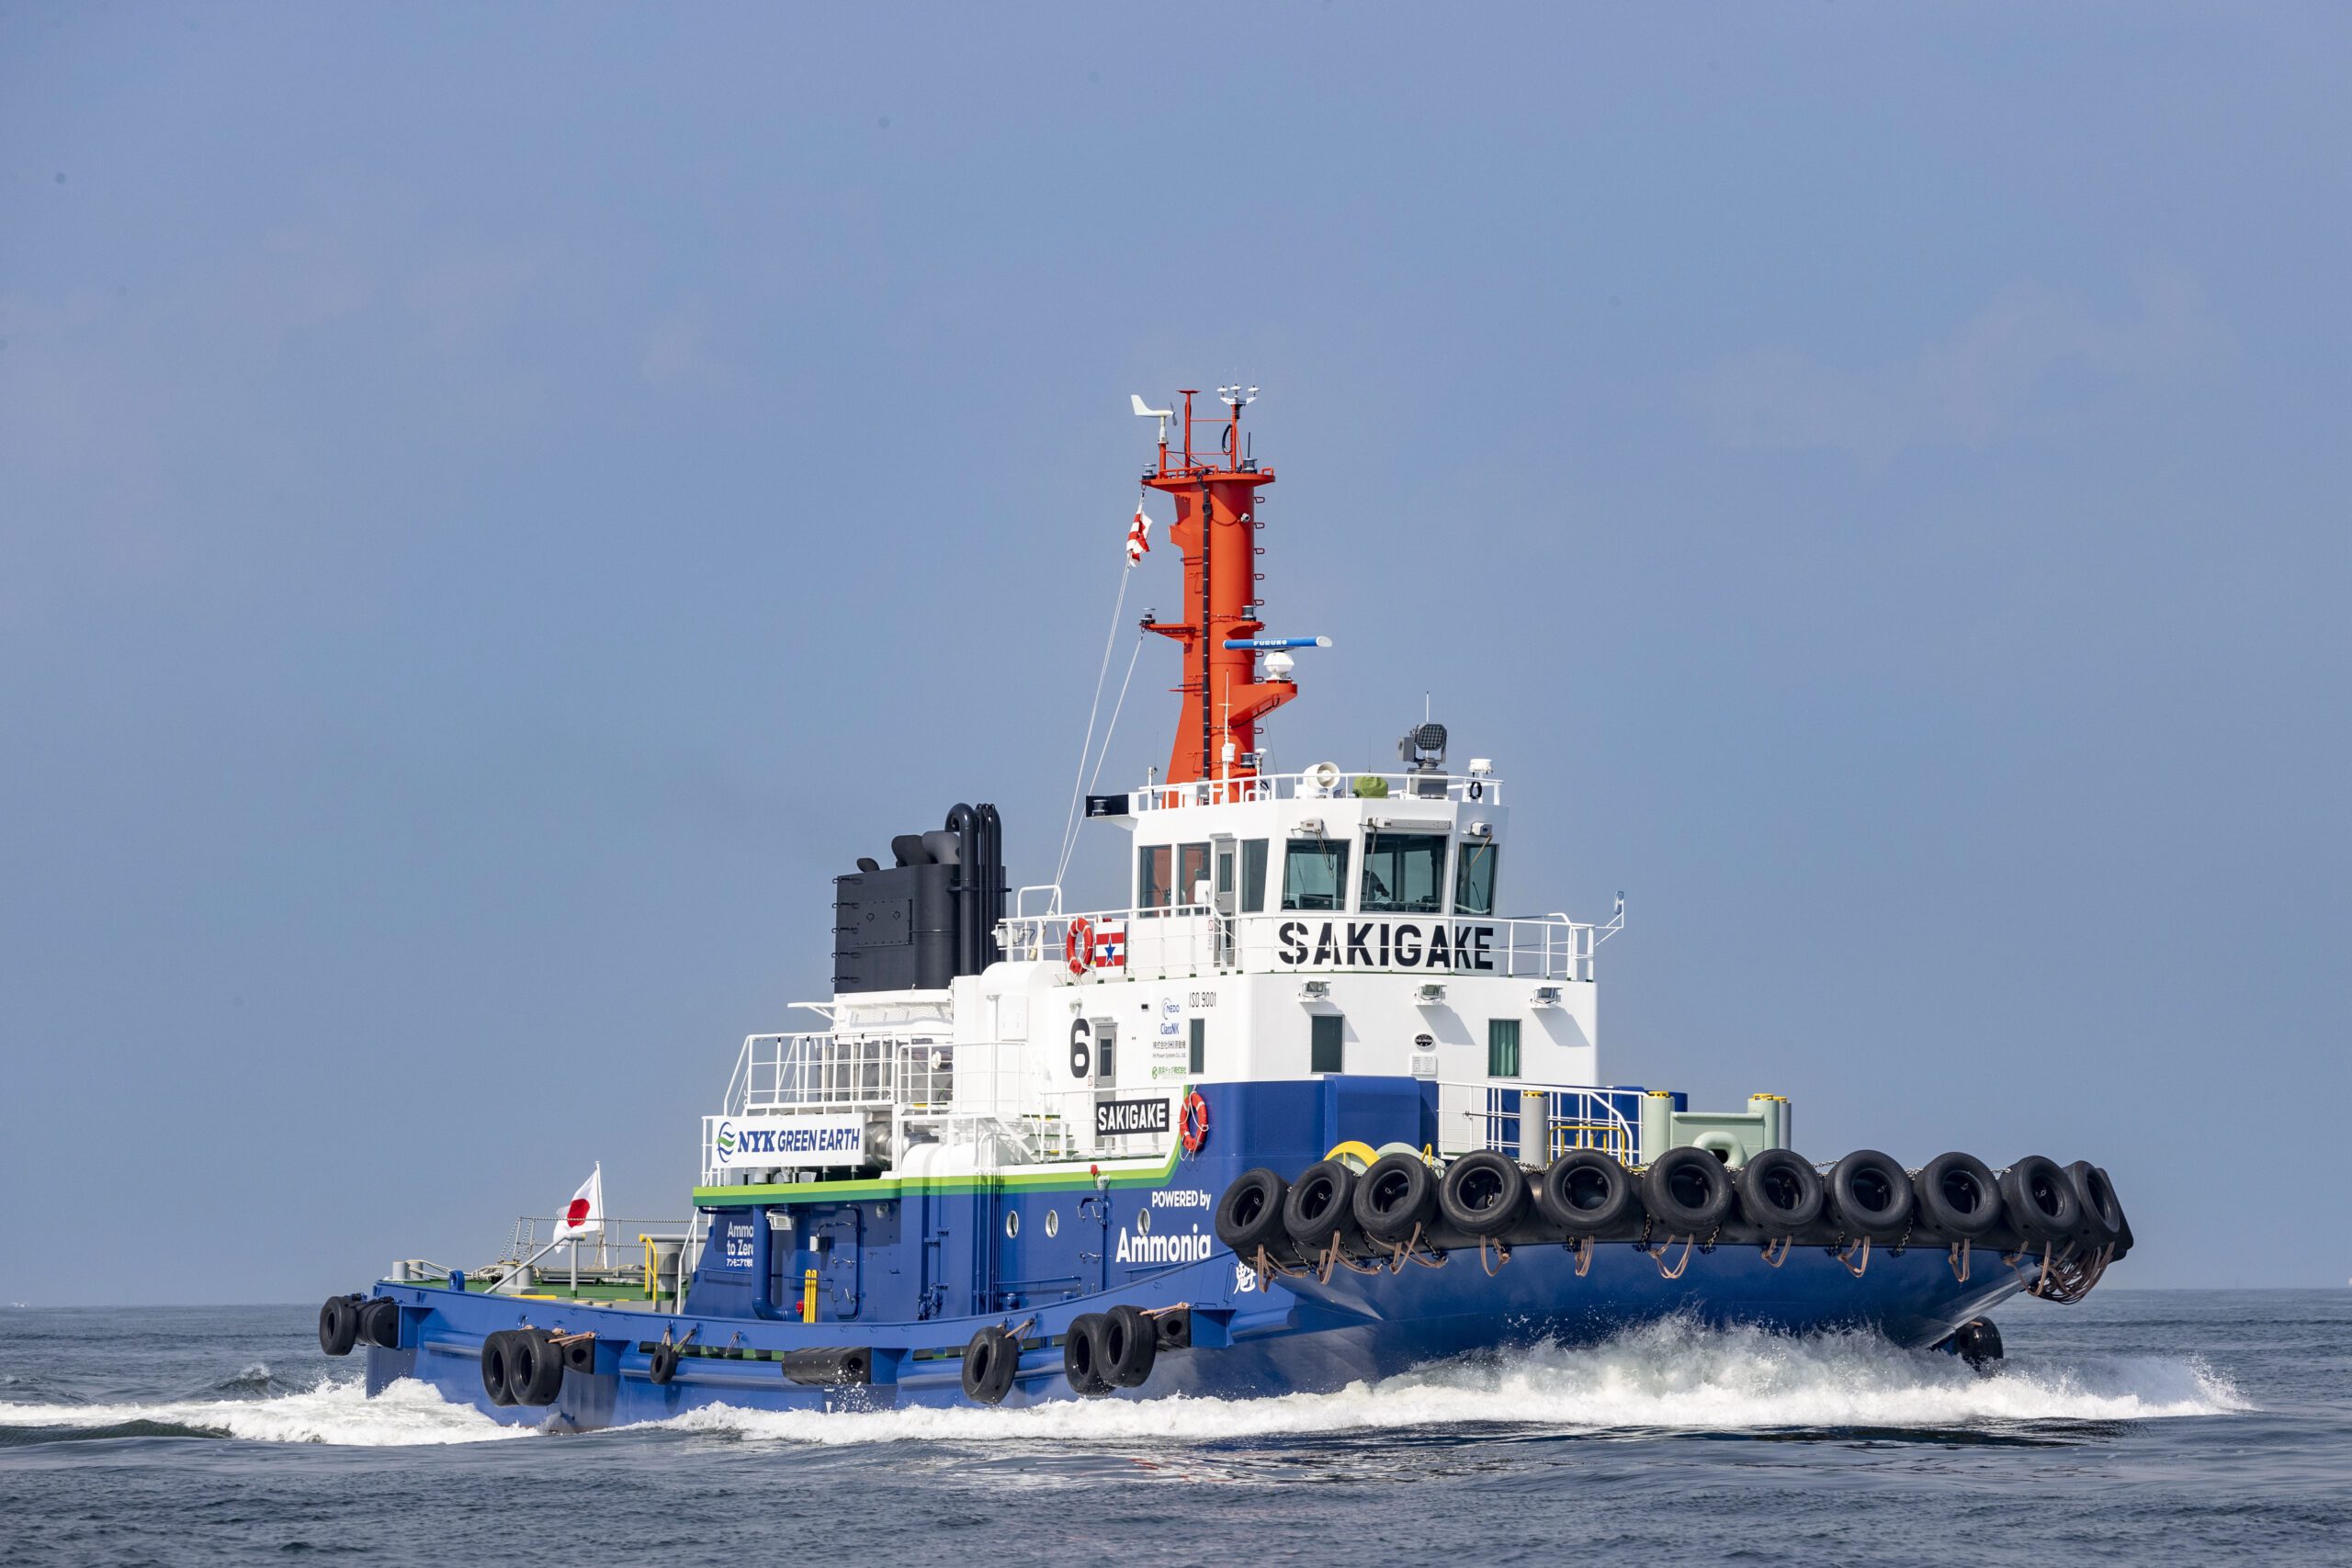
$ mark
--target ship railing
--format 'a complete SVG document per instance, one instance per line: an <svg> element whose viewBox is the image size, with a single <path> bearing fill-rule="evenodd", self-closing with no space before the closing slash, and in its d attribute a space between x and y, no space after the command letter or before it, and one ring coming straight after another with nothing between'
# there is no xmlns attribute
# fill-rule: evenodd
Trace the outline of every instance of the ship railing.
<svg viewBox="0 0 2352 1568"><path fill-rule="evenodd" d="M998 940L1008 960L1066 963L1072 924L1086 921L1088 963L1070 976L1075 983L1175 978L1222 972L1327 974L1354 971L1410 973L1430 978L1489 976L1554 982L1594 980L1599 944L1617 928L1577 921L1561 913L1521 918L1334 910L1285 910L1236 915L1193 904L1141 912L1131 909L1007 918L998 927Z"/></svg>
<svg viewBox="0 0 2352 1568"><path fill-rule="evenodd" d="M711 1159L711 1138L730 1119L867 1112L889 1117L888 1153L895 1162L919 1142L986 1146L992 1161L1071 1158L1126 1145L1096 1145L1091 1139L1093 1090L1090 1085L1064 1089L1046 1073L1026 1042L954 1043L943 1036L778 1034L747 1038L722 1114L705 1118L703 1167L705 1182L723 1182L730 1168Z"/></svg>
<svg viewBox="0 0 2352 1568"><path fill-rule="evenodd" d="M829 1111L943 1100L952 1096L952 1046L944 1038L933 1035L842 1035L822 1032L747 1036L728 1088L725 1114L739 1116L754 1111Z"/></svg>
<svg viewBox="0 0 2352 1568"><path fill-rule="evenodd" d="M1597 1149L1629 1166L1646 1163L1641 1138L1641 1089L1589 1086L1557 1086L1490 1078L1476 1080L1439 1080L1439 1152L1450 1156L1485 1148L1503 1153L1528 1166L1544 1165L1575 1149Z"/></svg>
<svg viewBox="0 0 2352 1568"><path fill-rule="evenodd" d="M1016 918L1057 916L1062 913L1061 903L1063 889L1059 884L1025 886L1017 889L1013 896L1012 910Z"/></svg>
<svg viewBox="0 0 2352 1568"><path fill-rule="evenodd" d="M1408 772L1343 774L1328 789L1310 773L1283 773L1149 785L1128 793L1129 810L1136 814L1196 806L1216 806L1297 799L1422 799L1499 805L1502 799L1500 781L1488 774L1453 774Z"/></svg>
<svg viewBox="0 0 2352 1568"><path fill-rule="evenodd" d="M1027 1041L989 1041L928 1048L933 1062L929 1069L910 1062L902 1068L902 1082L919 1084L925 1070L948 1075L944 1092L925 1096L910 1093L898 1111L901 1151L923 1141L977 1148L982 1153L981 1166L1068 1159L1108 1152L1121 1145L1102 1144L1092 1138L1092 1109L1099 1093L1090 1083L1065 1088L1044 1070L1038 1052Z"/></svg>
<svg viewBox="0 0 2352 1568"><path fill-rule="evenodd" d="M605 1218L598 1229L566 1238L560 1216L524 1215L515 1219L502 1258L474 1273L505 1293L550 1292L578 1294L584 1285L608 1299L642 1294L649 1300L679 1289L692 1268L685 1260L700 1220Z"/></svg>

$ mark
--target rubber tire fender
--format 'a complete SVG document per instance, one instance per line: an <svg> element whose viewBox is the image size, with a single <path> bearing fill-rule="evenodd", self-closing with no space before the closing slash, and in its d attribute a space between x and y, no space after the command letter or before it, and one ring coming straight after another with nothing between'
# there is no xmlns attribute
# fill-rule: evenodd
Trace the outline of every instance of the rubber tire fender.
<svg viewBox="0 0 2352 1568"><path fill-rule="evenodd" d="M1819 1223L1827 1200L1825 1183L1814 1165L1790 1148L1770 1148L1749 1158L1733 1179L1740 1216L1773 1237L1790 1235Z"/></svg>
<svg viewBox="0 0 2352 1568"><path fill-rule="evenodd" d="M2065 1168L2084 1213L2077 1232L2088 1245L2098 1247L2120 1244L2123 1230L2121 1209L2105 1172L2086 1161L2075 1161Z"/></svg>
<svg viewBox="0 0 2352 1568"><path fill-rule="evenodd" d="M1343 1244L1362 1239L1353 1211L1353 1197L1360 1179L1358 1172L1338 1159L1325 1159L1307 1168L1289 1188L1282 1211L1283 1229L1298 1247L1318 1251L1329 1246L1336 1232Z"/></svg>
<svg viewBox="0 0 2352 1568"><path fill-rule="evenodd" d="M2080 1201L2066 1173L2047 1156L2029 1155L2018 1159L2000 1177L1999 1185L2007 1215L2020 1235L2030 1243L2064 1243L2075 1235L2081 1224Z"/></svg>
<svg viewBox="0 0 2352 1568"><path fill-rule="evenodd" d="M481 1374L485 1393L494 1405L506 1406L515 1403L509 1390L510 1366L510 1348L514 1336L513 1331L501 1330L492 1332L485 1339L481 1348Z"/></svg>
<svg viewBox="0 0 2352 1568"><path fill-rule="evenodd" d="M987 1405L1000 1404L1009 1394L1018 1372L1020 1345L1009 1330L991 1325L978 1330L967 1346L962 1371L962 1387L967 1397Z"/></svg>
<svg viewBox="0 0 2352 1568"><path fill-rule="evenodd" d="M2122 1205L2110 1179L2108 1183L2109 1193L2113 1195L2120 1232L2113 1257L2114 1260L2120 1260L2132 1248L2134 1237L2128 1215ZM2108 1174L2104 1168L2097 1168L2101 1178L2107 1178Z"/></svg>
<svg viewBox="0 0 2352 1568"><path fill-rule="evenodd" d="M534 1329L512 1330L507 1355L508 1391L514 1404L529 1406L542 1406L551 1404L561 1392L564 1375L562 1356L544 1331Z"/></svg>
<svg viewBox="0 0 2352 1568"><path fill-rule="evenodd" d="M1426 1161L1419 1154L1394 1152L1380 1156L1358 1179L1352 1200L1355 1222L1363 1233L1374 1240L1393 1246L1408 1242L1417 1227L1426 1229L1436 1211L1436 1180Z"/></svg>
<svg viewBox="0 0 2352 1568"><path fill-rule="evenodd" d="M1964 1152L1951 1151L1934 1157L1912 1179L1916 1212L1921 1223L1946 1235L1974 1241L1986 1236L2000 1224L2004 1207L1997 1181L1984 1162Z"/></svg>
<svg viewBox="0 0 2352 1568"><path fill-rule="evenodd" d="M357 1341L361 1326L358 1310L353 1298L347 1295L330 1297L322 1304L320 1312L318 1329L321 1347L327 1355L338 1357L348 1354Z"/></svg>
<svg viewBox="0 0 2352 1568"><path fill-rule="evenodd" d="M1847 1234L1883 1243L1899 1241L1913 1226L1915 1201L1911 1179L1900 1163L1880 1150L1861 1149L1850 1153L1834 1165L1826 1182L1831 1215Z"/></svg>
<svg viewBox="0 0 2352 1568"><path fill-rule="evenodd" d="M1133 1388L1141 1386L1150 1376L1159 1349L1158 1334L1154 1320L1137 1306L1124 1304L1112 1307L1102 1317L1102 1373L1115 1387Z"/></svg>
<svg viewBox="0 0 2352 1568"><path fill-rule="evenodd" d="M1552 1163L1532 1185L1534 1206L1547 1222L1573 1236L1600 1235L1614 1230L1637 1230L1642 1210L1633 1174L1616 1158L1598 1149L1573 1150Z"/></svg>
<svg viewBox="0 0 2352 1568"><path fill-rule="evenodd" d="M1529 1188L1524 1171L1512 1158L1495 1150L1476 1150L1463 1156L1449 1164L1439 1184L1438 1201L1441 1213L1449 1225L1472 1237L1495 1237L1509 1230L1525 1210Z"/></svg>
<svg viewBox="0 0 2352 1568"><path fill-rule="evenodd" d="M666 1385L674 1378L682 1359L681 1349L677 1344L666 1341L656 1344L650 1353L648 1375L650 1382L658 1386Z"/></svg>
<svg viewBox="0 0 2352 1568"><path fill-rule="evenodd" d="M361 1341L367 1344L387 1349L399 1349L401 1340L401 1319L399 1303L388 1298L379 1298L360 1304L357 1309Z"/></svg>
<svg viewBox="0 0 2352 1568"><path fill-rule="evenodd" d="M1070 1387L1082 1397L1096 1397L1111 1393L1112 1385L1103 1374L1104 1352L1102 1314L1085 1313L1073 1320L1066 1332L1064 1349L1064 1370Z"/></svg>
<svg viewBox="0 0 2352 1568"><path fill-rule="evenodd" d="M1710 1151L1687 1145L1668 1150L1648 1167L1643 1178L1643 1198L1648 1212L1668 1235L1705 1235L1713 1234L1730 1216L1735 1200L1730 1169Z"/></svg>
<svg viewBox="0 0 2352 1568"><path fill-rule="evenodd" d="M566 1371L592 1376L596 1369L596 1336L590 1334L568 1340L560 1348L561 1359Z"/></svg>
<svg viewBox="0 0 2352 1568"><path fill-rule="evenodd" d="M1951 1337L1952 1349L1980 1376L1991 1376L2006 1353L1998 1326L1989 1320L1980 1317L1960 1325Z"/></svg>
<svg viewBox="0 0 2352 1568"><path fill-rule="evenodd" d="M1283 1221L1288 1189L1281 1177L1271 1169L1257 1168L1246 1171L1229 1185L1220 1199L1214 1224L1218 1239L1242 1259L1252 1259L1261 1247L1275 1250L1286 1237Z"/></svg>

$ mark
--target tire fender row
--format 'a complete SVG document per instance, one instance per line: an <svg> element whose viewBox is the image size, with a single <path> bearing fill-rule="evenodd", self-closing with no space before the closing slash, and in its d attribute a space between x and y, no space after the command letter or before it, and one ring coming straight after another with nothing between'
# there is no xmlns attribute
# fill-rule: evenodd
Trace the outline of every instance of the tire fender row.
<svg viewBox="0 0 2352 1568"><path fill-rule="evenodd" d="M1368 1165L1327 1156L1288 1181L1265 1167L1244 1171L1222 1194L1215 1214L1217 1238L1265 1280L1310 1274L1323 1282L1340 1267L1363 1273L1442 1266L1453 1252L1474 1249L1489 1276L1510 1261L1511 1248L1550 1243L1570 1247L1583 1276L1598 1242L1630 1243L1651 1258L1666 1279L1679 1279L1692 1257L1725 1245L1752 1245L1777 1269L1794 1247L1819 1246L1860 1279L1874 1248L1894 1253L1929 1245L1945 1249L1956 1278L1966 1282L1981 1251L1994 1252L2037 1296L2077 1301L2132 1243L2129 1223L2104 1168L2030 1155L1997 1171L1972 1154L1947 1152L1913 1171L1880 1150L1855 1150L1825 1168L1787 1149L1765 1150L1735 1169L1709 1149L1682 1145L1637 1168L1597 1149L1572 1150L1544 1167L1528 1168L1497 1150L1477 1150L1444 1161L1395 1147Z"/></svg>

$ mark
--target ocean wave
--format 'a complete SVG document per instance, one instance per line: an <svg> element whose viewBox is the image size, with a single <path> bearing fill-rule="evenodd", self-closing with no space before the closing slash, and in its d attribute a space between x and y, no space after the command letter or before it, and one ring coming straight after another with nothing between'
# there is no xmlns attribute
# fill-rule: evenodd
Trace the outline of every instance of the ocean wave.
<svg viewBox="0 0 2352 1568"><path fill-rule="evenodd" d="M2253 1408L2232 1383L2198 1361L2152 1357L2021 1358L1982 1378L1946 1354L1900 1350L1868 1334L1793 1337L1671 1322L1643 1326L1586 1348L1538 1348L1493 1358L1449 1361L1331 1393L1234 1400L1176 1396L1152 1400L1059 1401L1023 1408L910 1409L866 1414L759 1411L714 1404L636 1429L819 1446L913 1442L1150 1447L1412 1429L1512 1429L1563 1433L1676 1431L1719 1433L1869 1429L1951 1433L2045 1430L2068 1425L2218 1416ZM533 1435L535 1427L503 1425L416 1381L400 1380L371 1401L354 1378L278 1393L268 1368L256 1365L219 1388L231 1397L129 1404L0 1404L0 1447L116 1438L185 1436L356 1447L469 1443Z"/></svg>
<svg viewBox="0 0 2352 1568"><path fill-rule="evenodd" d="M223 1379L213 1384L209 1392L224 1394L254 1396L270 1393L280 1386L272 1371L265 1362L254 1362L233 1377Z"/></svg>
<svg viewBox="0 0 2352 1568"><path fill-rule="evenodd" d="M528 1435L529 1428L500 1425L470 1406L450 1404L424 1382L401 1379L370 1400L356 1379L328 1380L310 1388L260 1398L190 1399L129 1404L0 1404L0 1446L130 1437L205 1437L267 1442L369 1446L409 1446L477 1442ZM255 1373L267 1380L267 1369L253 1369L223 1387L250 1390Z"/></svg>
<svg viewBox="0 0 2352 1568"><path fill-rule="evenodd" d="M1785 1337L1749 1329L1714 1330L1672 1322L1644 1326L1588 1348L1541 1348L1490 1359L1446 1362L1333 1393L1243 1400L1068 1401L1018 1409L913 1409L866 1414L753 1411L710 1405L662 1423L665 1427L813 1445L934 1441L1149 1444L1431 1427L1508 1427L1555 1431L1796 1431L1837 1429L1979 1432L2231 1414L2252 1407L2228 1381L2198 1362L2157 1358L2079 1358L2066 1361L2016 1360L1982 1378L1953 1356L1902 1350L1867 1334Z"/></svg>

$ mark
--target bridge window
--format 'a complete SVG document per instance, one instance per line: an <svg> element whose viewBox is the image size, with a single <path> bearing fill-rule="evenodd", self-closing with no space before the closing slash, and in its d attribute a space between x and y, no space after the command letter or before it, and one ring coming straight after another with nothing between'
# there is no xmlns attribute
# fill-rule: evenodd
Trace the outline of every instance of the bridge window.
<svg viewBox="0 0 2352 1568"><path fill-rule="evenodd" d="M1142 846L1138 848L1136 906L1139 911L1163 911L1175 907L1193 904L1197 885L1209 877L1210 847L1204 842L1178 845Z"/></svg>
<svg viewBox="0 0 2352 1568"><path fill-rule="evenodd" d="M1461 847L1456 875L1454 907L1457 914L1485 916L1493 914L1497 849L1492 841L1464 840Z"/></svg>
<svg viewBox="0 0 2352 1568"><path fill-rule="evenodd" d="M1243 840L1241 847L1241 876L1240 907L1243 913L1261 913L1265 907L1265 887L1268 861L1268 840L1263 839Z"/></svg>
<svg viewBox="0 0 2352 1568"><path fill-rule="evenodd" d="M1442 907L1446 840L1443 835L1373 832L1368 837L1359 908L1363 912L1439 913Z"/></svg>
<svg viewBox="0 0 2352 1568"><path fill-rule="evenodd" d="M1310 1072L1317 1074L1335 1074L1342 1071L1344 1019L1339 1014L1311 1014Z"/></svg>
<svg viewBox="0 0 2352 1568"><path fill-rule="evenodd" d="M1175 902L1180 905L1199 906L1210 901L1201 896L1201 885L1209 881L1211 874L1210 846L1205 842L1179 845L1177 852L1177 879L1174 889Z"/></svg>
<svg viewBox="0 0 2352 1568"><path fill-rule="evenodd" d="M1343 908L1350 847L1346 840L1317 839L1289 840L1285 844L1283 908L1289 910L1335 910Z"/></svg>
<svg viewBox="0 0 2352 1568"><path fill-rule="evenodd" d="M1487 1077L1517 1077L1520 1073L1521 1024L1518 1019L1495 1019L1488 1021L1488 1048Z"/></svg>

